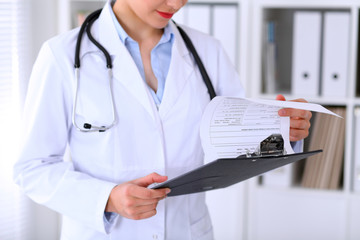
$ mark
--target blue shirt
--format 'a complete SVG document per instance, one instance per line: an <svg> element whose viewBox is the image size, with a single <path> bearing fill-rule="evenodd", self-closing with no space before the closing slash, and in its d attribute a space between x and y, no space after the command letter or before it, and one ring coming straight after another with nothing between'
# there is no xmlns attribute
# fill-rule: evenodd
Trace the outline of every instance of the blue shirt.
<svg viewBox="0 0 360 240"><path fill-rule="evenodd" d="M151 52L151 63L154 74L158 82L158 86L156 94L149 86L149 90L153 98L156 105L159 106L162 100L163 95L165 86L165 82L169 69L171 57L172 50L172 46L174 41L174 34L171 28L168 24L164 30L164 32L160 40ZM144 81L145 81L145 75L139 47L138 43L131 38L125 31L119 23L113 11L110 11L112 16L113 21L120 39L127 49L132 57ZM109 231L117 216L117 214L108 212L104 212L103 220L104 220L106 231Z"/></svg>
<svg viewBox="0 0 360 240"><path fill-rule="evenodd" d="M151 64L153 72L158 81L158 85L156 93L149 86L150 93L151 93L156 105L159 106L162 100L163 95L164 91L166 78L168 73L170 64L172 51L172 47L174 40L174 34L169 24L164 28L164 32L160 40L151 52ZM144 81L145 81L145 76L143 64L138 43L135 41L127 34L118 21L113 11L111 11L112 18L120 39L127 49L132 57Z"/></svg>

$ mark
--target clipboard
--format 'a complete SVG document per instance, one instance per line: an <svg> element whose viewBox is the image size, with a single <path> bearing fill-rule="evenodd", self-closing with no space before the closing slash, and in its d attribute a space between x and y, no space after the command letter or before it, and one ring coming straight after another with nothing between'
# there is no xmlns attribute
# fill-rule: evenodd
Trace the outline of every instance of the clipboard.
<svg viewBox="0 0 360 240"><path fill-rule="evenodd" d="M256 156L246 157L246 156L235 158L227 158L219 159L200 167L165 182L152 187L152 189L168 188L172 189L168 196L175 196L194 193L223 188L262 174L269 171L311 156L323 151L321 150L316 150L303 153L298 153L286 155L270 156Z"/></svg>
<svg viewBox="0 0 360 240"><path fill-rule="evenodd" d="M151 187L153 189L168 188L172 189L168 196L175 196L201 192L228 187L229 186L248 179L262 174L269 171L311 156L322 152L322 150L318 150L300 153L290 154L283 154L278 152L279 148L282 150L283 145L279 144L279 138L275 136L274 140L268 141L273 135L261 142L262 150L267 149L260 155L252 154L242 155L236 158L221 158L165 182ZM272 146L275 142L276 147Z"/></svg>

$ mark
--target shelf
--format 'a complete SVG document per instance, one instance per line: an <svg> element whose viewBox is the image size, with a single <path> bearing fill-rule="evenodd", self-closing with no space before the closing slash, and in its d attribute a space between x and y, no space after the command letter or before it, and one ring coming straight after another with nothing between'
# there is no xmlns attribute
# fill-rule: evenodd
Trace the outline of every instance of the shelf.
<svg viewBox="0 0 360 240"><path fill-rule="evenodd" d="M257 1L256 2L256 7L265 8L284 8L289 9L293 8L314 9L314 8L325 9L323 8L330 9L351 8L357 5L353 2L355 1L349 0L336 1L332 0L315 0L317 1L311 0L294 1L282 0L259 0Z"/></svg>
<svg viewBox="0 0 360 240"><path fill-rule="evenodd" d="M358 147L352 145L354 134L353 108L360 105L360 71L356 74L357 64L357 58L360 59L360 50L358 42L360 37L359 17L360 1L312 0L291 1L285 0L255 0L253 7L253 25L254 29L252 33L253 48L251 53L252 57L251 87L252 97L275 99L279 93L284 95L288 99L304 98L308 101L326 106L346 107L347 112L345 122L345 141L341 182L340 189L334 190L301 187L299 179L291 182L290 186L273 186L264 184L260 185L258 179L250 185L249 209L250 220L249 239L287 239L296 235L295 239L359 239L360 233L355 226L359 219L356 214L349 214L349 208L359 213L360 205L352 204L360 198L360 194L352 191L351 187L353 180L353 149ZM321 14L320 35L320 62L318 68L319 74L317 79L322 79L324 46L325 13L343 12L348 13L350 21L349 34L349 47L346 84L346 93L341 97L324 96L320 80L318 93L313 95L303 94L294 94L292 87L294 48L294 33L296 29L293 15L298 11L317 12ZM305 161L301 161L291 167L292 177L297 170L303 171ZM278 86L274 89L265 87L267 82L275 81ZM286 230L279 233L273 230L280 225ZM277 41L274 48L271 44L270 37L274 37ZM266 62L269 56L276 56L276 61ZM267 78L268 74L275 72L274 77ZM304 143L308 144L311 136ZM350 227L345 224L351 222ZM301 176L300 172L295 175ZM295 220L292 216L296 216Z"/></svg>
<svg viewBox="0 0 360 240"><path fill-rule="evenodd" d="M356 35L358 41L356 46L357 48L356 55L357 53L356 60L357 58L356 65L356 80L354 85L355 91L355 97L356 95L357 99L360 99L360 40L359 42L360 36L360 24L358 24L356 29L358 32ZM357 11L358 15L358 22L360 22L360 10L358 7Z"/></svg>
<svg viewBox="0 0 360 240"><path fill-rule="evenodd" d="M326 81L331 83L338 79L337 71L330 76L328 72L324 72L325 66L325 52L324 47L316 48L319 53L318 58L319 70L317 73L311 69L297 69L299 59L303 59L296 51L298 44L294 45L297 41L293 38L297 34L296 27L296 13L316 15L312 18L319 16L318 25L321 32L318 38L319 45L323 47L326 39L324 38L326 24L325 20L326 16L335 13L345 15L350 22L351 14L351 9L312 8L307 9L301 8L279 8L269 7L267 8L262 8L261 13L262 17L260 23L262 27L262 31L259 35L262 50L261 51L261 67L262 76L259 88L262 94L272 93L274 92L288 94L299 88L294 86L294 81L297 82L300 80L305 83L308 75L312 77L308 80L318 84L318 99L322 102L324 92L328 95L337 94L326 92L322 86L326 75ZM344 74L340 71L340 76L344 76L344 86L350 77L347 75L347 71ZM307 95L302 93L302 97L308 98L317 95L314 93ZM347 59L350 59L350 53L345 52L344 56L348 54ZM339 102L346 101L345 95ZM317 57L313 57L308 60L316 59ZM336 78L334 81L332 77L333 74ZM303 38L298 42L304 42ZM305 50L303 45L301 52ZM330 100L334 102L340 99ZM300 92L307 92L305 89ZM315 20L314 24L318 24ZM348 27L350 32L350 24ZM302 76L306 74L306 78ZM350 39L350 33L348 38Z"/></svg>
<svg viewBox="0 0 360 240"><path fill-rule="evenodd" d="M347 219L347 197L341 192L314 191L301 189L287 189L287 190L263 188L258 188L256 192L250 200L250 205L253 210L250 214L249 230L250 234L250 239L346 239Z"/></svg>
<svg viewBox="0 0 360 240"><path fill-rule="evenodd" d="M345 191L342 189L334 190L324 189L306 188L298 186L286 187L264 186L261 185L257 187L257 191L261 191L265 193L269 193L279 195L304 195L302 196L311 198L314 197L319 198L317 197L332 198L336 198L336 199L345 197L344 194Z"/></svg>

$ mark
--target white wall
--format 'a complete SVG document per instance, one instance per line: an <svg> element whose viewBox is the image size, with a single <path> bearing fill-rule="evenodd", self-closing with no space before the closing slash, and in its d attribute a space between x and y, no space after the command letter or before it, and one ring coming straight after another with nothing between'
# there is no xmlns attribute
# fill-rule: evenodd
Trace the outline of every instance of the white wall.
<svg viewBox="0 0 360 240"><path fill-rule="evenodd" d="M57 9L58 5L58 1L63 1L61 0L32 0L32 22L33 52L33 58L35 59L40 48L43 42L48 39L54 36L58 33L58 22L57 22L59 18Z"/></svg>
<svg viewBox="0 0 360 240"><path fill-rule="evenodd" d="M29 69L29 77L31 71L32 65L36 58L43 42L54 36L58 33L58 12L57 10L58 2L63 0L31 0L31 5L32 9L31 16L31 34L32 39L31 46L32 46L30 56L31 65ZM49 209L32 202L29 206L33 215L33 229L32 233L34 235L28 239L45 240L54 240L59 239L60 225L60 216L56 213Z"/></svg>

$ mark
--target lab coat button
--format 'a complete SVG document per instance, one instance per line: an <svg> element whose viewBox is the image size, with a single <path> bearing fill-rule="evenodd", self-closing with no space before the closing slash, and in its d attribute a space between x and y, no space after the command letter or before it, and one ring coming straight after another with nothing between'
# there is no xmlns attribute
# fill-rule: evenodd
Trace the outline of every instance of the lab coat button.
<svg viewBox="0 0 360 240"><path fill-rule="evenodd" d="M158 235L154 234L153 237L153 239L158 239Z"/></svg>

